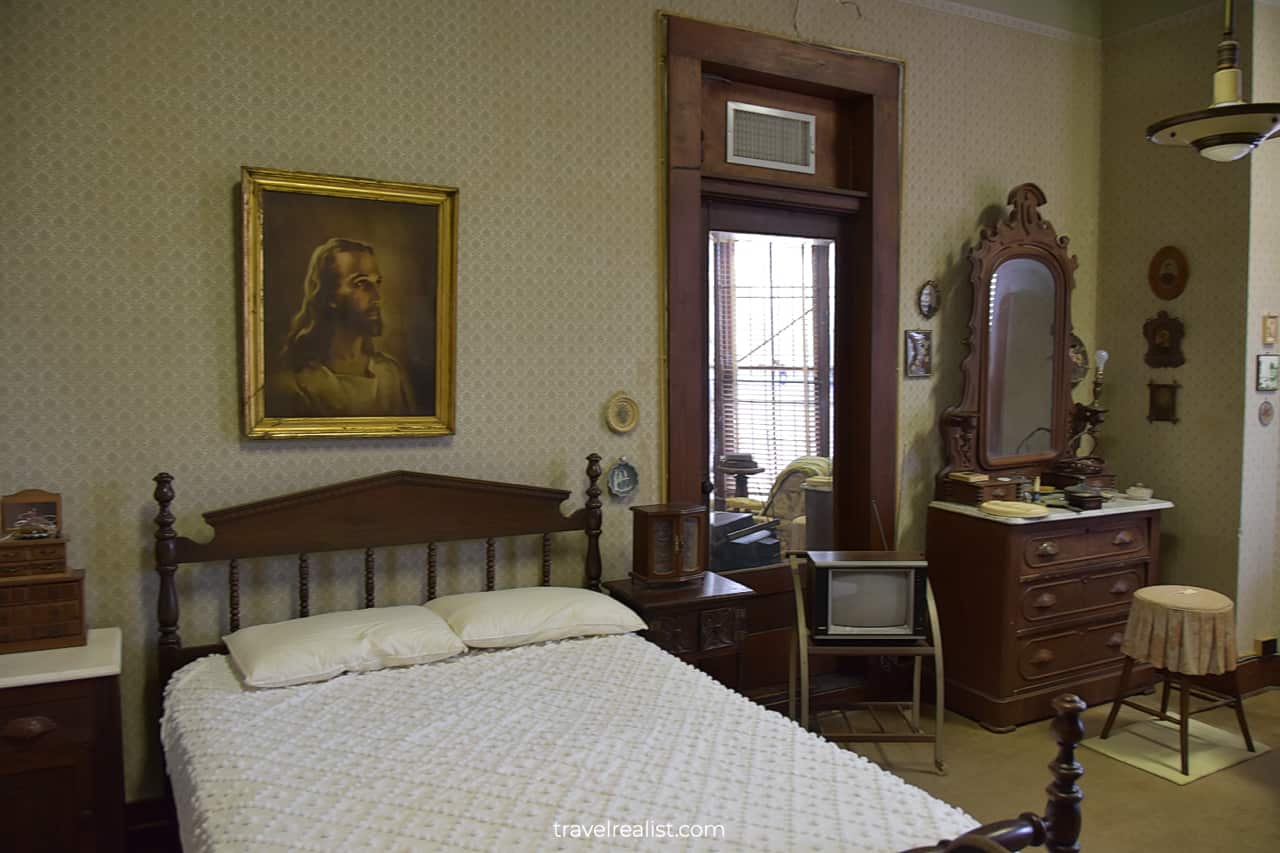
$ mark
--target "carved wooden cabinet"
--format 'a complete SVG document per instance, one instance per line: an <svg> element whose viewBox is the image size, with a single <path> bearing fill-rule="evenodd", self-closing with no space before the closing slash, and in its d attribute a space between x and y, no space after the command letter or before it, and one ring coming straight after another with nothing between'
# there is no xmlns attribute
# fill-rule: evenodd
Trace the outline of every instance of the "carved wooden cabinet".
<svg viewBox="0 0 1280 853"><path fill-rule="evenodd" d="M651 585L688 583L702 579L709 561L708 526L707 508L703 505L677 503L630 507L634 517L633 540L633 561L632 578Z"/></svg>
<svg viewBox="0 0 1280 853"><path fill-rule="evenodd" d="M629 579L608 582L604 586L615 597L637 612L648 626L645 637L668 652L709 672L735 688L741 683L742 649L746 636L746 600L756 594L751 588L716 573L706 572L700 579L678 586L655 587ZM714 665L726 657L734 657L734 665L730 670Z"/></svg>
<svg viewBox="0 0 1280 853"><path fill-rule="evenodd" d="M0 655L0 849L22 853L38 851L122 851L124 803L119 688L121 630L117 628L90 630L87 644L80 647Z"/></svg>
<svg viewBox="0 0 1280 853"><path fill-rule="evenodd" d="M1113 699L1123 658L1120 647L1133 594L1137 588L1158 582L1159 512L1173 505L1165 501L1114 501L1099 510L1076 513L1056 508L1048 518L1032 520L987 516L975 507L938 501L929 508L927 556L944 639L947 706L992 728L1004 728L1052 716L1051 699L1064 692L1076 693L1091 705ZM1136 668L1133 684L1152 681L1150 668Z"/></svg>

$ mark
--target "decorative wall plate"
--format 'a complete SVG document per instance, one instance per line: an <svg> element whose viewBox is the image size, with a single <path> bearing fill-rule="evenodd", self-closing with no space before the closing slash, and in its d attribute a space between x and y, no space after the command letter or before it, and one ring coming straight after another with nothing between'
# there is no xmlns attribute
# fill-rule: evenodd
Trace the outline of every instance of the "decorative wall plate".
<svg viewBox="0 0 1280 853"><path fill-rule="evenodd" d="M931 319L937 312L939 308L939 291L935 281L929 279L919 290L917 297L917 307L924 319Z"/></svg>
<svg viewBox="0 0 1280 853"><path fill-rule="evenodd" d="M1186 362L1180 345L1186 331L1183 322L1164 311L1159 311L1156 317L1148 319L1143 325L1143 332L1148 342L1148 349L1145 358L1146 364L1152 367L1178 367Z"/></svg>
<svg viewBox="0 0 1280 853"><path fill-rule="evenodd" d="M1089 358L1088 349L1082 340L1072 331L1069 341L1068 355L1071 366L1071 383L1073 388L1077 385L1087 376L1089 368Z"/></svg>
<svg viewBox="0 0 1280 853"><path fill-rule="evenodd" d="M1150 262L1148 270L1148 281L1153 292L1161 299L1170 300L1177 298L1185 289L1189 275L1188 263L1182 252L1174 246L1166 246L1159 249Z"/></svg>
<svg viewBox="0 0 1280 853"><path fill-rule="evenodd" d="M638 472L624 457L620 457L618 461L609 469L607 476L607 485L612 495L619 497L627 497L635 491L639 483Z"/></svg>
<svg viewBox="0 0 1280 853"><path fill-rule="evenodd" d="M627 433L634 429L638 422L639 410L637 402L630 396L623 392L616 392L609 400L606 407L606 420L610 429L618 433Z"/></svg>
<svg viewBox="0 0 1280 853"><path fill-rule="evenodd" d="M1272 423L1274 416L1274 405L1269 401L1263 401L1260 405L1258 411L1258 420L1263 427L1268 426Z"/></svg>

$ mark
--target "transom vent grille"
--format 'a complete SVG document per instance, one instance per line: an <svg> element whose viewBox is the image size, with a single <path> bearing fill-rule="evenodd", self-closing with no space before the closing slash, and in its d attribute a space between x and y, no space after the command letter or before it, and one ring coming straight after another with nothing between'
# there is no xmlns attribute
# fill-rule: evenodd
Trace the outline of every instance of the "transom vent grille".
<svg viewBox="0 0 1280 853"><path fill-rule="evenodd" d="M815 116L739 102L729 101L728 105L726 150L728 162L760 167L813 174L815 170L814 135Z"/></svg>

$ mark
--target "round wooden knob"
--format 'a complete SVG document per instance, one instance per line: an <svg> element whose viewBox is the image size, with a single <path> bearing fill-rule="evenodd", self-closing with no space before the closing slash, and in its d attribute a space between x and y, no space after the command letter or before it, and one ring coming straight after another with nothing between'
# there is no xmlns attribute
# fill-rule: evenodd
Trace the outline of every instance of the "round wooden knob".
<svg viewBox="0 0 1280 853"><path fill-rule="evenodd" d="M1037 555L1045 557L1052 557L1059 555L1059 549L1055 542L1051 541L1045 541L1038 546L1036 551Z"/></svg>
<svg viewBox="0 0 1280 853"><path fill-rule="evenodd" d="M1050 650L1046 648L1040 648L1031 659L1031 663L1039 665L1049 663L1055 659L1054 653Z"/></svg>
<svg viewBox="0 0 1280 853"><path fill-rule="evenodd" d="M1113 539L1113 545L1120 546L1126 546L1132 544L1134 540L1133 536L1129 531L1125 530L1126 531L1120 531Z"/></svg>
<svg viewBox="0 0 1280 853"><path fill-rule="evenodd" d="M1056 596L1047 592L1042 594L1034 601L1033 606L1038 609L1046 609L1051 608L1056 605L1057 601Z"/></svg>
<svg viewBox="0 0 1280 853"><path fill-rule="evenodd" d="M1110 589L1109 592L1114 595L1122 595L1127 593L1131 590L1131 586L1127 581L1121 580L1115 583Z"/></svg>
<svg viewBox="0 0 1280 853"><path fill-rule="evenodd" d="M1106 643L1107 647L1112 648L1119 648L1123 643L1123 632L1114 632L1108 639Z"/></svg>

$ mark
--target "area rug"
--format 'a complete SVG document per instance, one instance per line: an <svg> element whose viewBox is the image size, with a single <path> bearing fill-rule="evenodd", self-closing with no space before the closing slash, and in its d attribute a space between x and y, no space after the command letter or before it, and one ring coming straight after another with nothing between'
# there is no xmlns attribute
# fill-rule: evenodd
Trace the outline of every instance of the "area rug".
<svg viewBox="0 0 1280 853"><path fill-rule="evenodd" d="M1236 731L1225 731L1194 719L1190 720L1188 733L1189 775L1182 775L1179 745L1179 729L1177 724L1152 719L1135 723L1114 731L1106 741L1097 736L1084 740L1081 745L1180 785L1186 784L1270 751L1270 747L1254 739L1255 753L1246 750L1242 736Z"/></svg>

